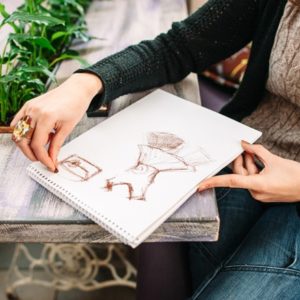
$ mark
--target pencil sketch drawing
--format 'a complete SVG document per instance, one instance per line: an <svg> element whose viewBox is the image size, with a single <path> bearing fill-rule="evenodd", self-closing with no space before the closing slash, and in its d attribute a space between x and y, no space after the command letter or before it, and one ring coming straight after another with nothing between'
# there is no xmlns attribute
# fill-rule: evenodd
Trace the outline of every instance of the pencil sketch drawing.
<svg viewBox="0 0 300 300"><path fill-rule="evenodd" d="M102 169L94 164L76 154L73 154L59 162L60 167L60 174L66 175L69 180L76 181L87 181L94 176L98 174L102 171Z"/></svg>
<svg viewBox="0 0 300 300"><path fill-rule="evenodd" d="M112 191L115 186L125 186L128 194L128 199L141 200L146 200L146 194L149 188L154 182L158 175L163 172L196 171L199 166L212 160L201 147L192 146L176 135L168 132L149 132L146 137L146 143L137 145L139 150L139 155L134 166L133 166L116 176L106 180L106 185L105 187L107 191Z"/></svg>

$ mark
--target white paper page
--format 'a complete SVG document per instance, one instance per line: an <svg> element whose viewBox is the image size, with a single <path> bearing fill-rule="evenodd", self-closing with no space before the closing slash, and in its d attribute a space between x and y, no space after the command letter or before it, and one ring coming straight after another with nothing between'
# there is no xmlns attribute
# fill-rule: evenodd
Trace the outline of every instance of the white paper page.
<svg viewBox="0 0 300 300"><path fill-rule="evenodd" d="M83 207L121 235L130 240L132 245L137 246L134 242L139 237L145 238L185 201L195 190L201 180L214 174L242 152L240 143L242 139L252 143L259 137L261 133L221 115L162 91L158 90L93 128L63 147L59 155L60 165L58 174L54 174L48 171L39 163L33 163L34 167L47 176L52 183L62 187L81 200L79 206ZM84 180L87 173L90 178Z"/></svg>

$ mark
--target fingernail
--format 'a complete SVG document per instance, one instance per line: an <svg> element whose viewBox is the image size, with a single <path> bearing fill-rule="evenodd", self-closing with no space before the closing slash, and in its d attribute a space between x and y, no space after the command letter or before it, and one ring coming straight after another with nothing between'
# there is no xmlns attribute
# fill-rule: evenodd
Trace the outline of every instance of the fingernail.
<svg viewBox="0 0 300 300"><path fill-rule="evenodd" d="M242 141L242 148L244 143L244 147L245 145L249 145L249 147L246 148L248 149L244 149L247 153L254 154L254 151L252 150L250 146L252 146L253 145L248 142L243 140Z"/></svg>
<svg viewBox="0 0 300 300"><path fill-rule="evenodd" d="M55 167L54 169L48 168L50 167L47 167L48 171L55 173L58 173L58 169Z"/></svg>

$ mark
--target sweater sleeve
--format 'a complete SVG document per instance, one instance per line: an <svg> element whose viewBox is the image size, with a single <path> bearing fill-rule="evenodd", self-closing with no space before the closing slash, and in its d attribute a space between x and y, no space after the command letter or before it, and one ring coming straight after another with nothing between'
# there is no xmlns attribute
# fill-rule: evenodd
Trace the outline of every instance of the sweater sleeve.
<svg viewBox="0 0 300 300"><path fill-rule="evenodd" d="M103 83L104 89L101 95L95 97L91 103L88 111L96 110L101 104L109 102L122 95L161 86L165 84L178 82L192 72L200 73L209 66L231 55L251 41L255 31L256 21L258 14L258 0L210 0L193 14L183 21L173 23L171 28L167 33L163 33L152 40L143 41L137 45L131 46L94 64L87 68L78 70L75 72L89 72L99 76Z"/></svg>

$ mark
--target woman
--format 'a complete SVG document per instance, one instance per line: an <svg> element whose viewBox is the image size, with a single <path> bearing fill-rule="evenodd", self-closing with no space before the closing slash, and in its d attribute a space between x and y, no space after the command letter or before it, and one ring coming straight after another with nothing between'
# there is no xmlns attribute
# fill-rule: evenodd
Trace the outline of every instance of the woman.
<svg viewBox="0 0 300 300"><path fill-rule="evenodd" d="M230 103L222 109L222 113L263 131L262 145L250 145L242 143L245 153L234 161L232 169L226 168L223 174L200 183L199 190L215 187L220 211L221 225L220 240L216 243L190 243L190 257L194 291L193 299L296 299L300 297L300 219L297 214L296 203L300 201L300 49L300 0L212 0L183 22L173 24L172 29L166 34L162 34L152 41L145 41L107 58L84 70L80 70L59 87L26 103L13 120L11 126L15 126L22 117L29 116L33 130L32 140L22 138L17 144L28 158L41 161L53 172L57 167L57 155L62 144L87 109L94 110L103 102L108 102L121 95L179 81L190 72L200 73L209 66L234 53L252 41L252 53L243 82ZM48 153L44 147L49 140L50 144ZM261 170L258 166L257 160L263 165ZM55 134L50 134L54 128Z"/></svg>

